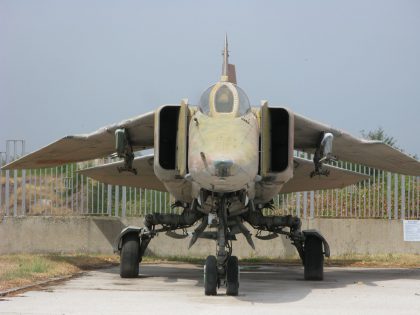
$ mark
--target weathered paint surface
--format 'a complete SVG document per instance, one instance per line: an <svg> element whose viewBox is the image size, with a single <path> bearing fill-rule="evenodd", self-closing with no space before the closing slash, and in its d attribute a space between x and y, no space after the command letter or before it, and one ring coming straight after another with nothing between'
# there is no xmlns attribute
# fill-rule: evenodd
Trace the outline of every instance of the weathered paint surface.
<svg viewBox="0 0 420 315"><path fill-rule="evenodd" d="M246 188L248 184L253 182L258 172L258 142L259 132L257 119L252 112L240 117L233 117L216 116L212 117L205 115L198 111L190 122L189 135L189 150L188 161L189 171L193 180L205 189L223 192L228 191L235 191ZM231 164L228 168L226 176L218 176L217 171L217 162L226 161Z"/></svg>

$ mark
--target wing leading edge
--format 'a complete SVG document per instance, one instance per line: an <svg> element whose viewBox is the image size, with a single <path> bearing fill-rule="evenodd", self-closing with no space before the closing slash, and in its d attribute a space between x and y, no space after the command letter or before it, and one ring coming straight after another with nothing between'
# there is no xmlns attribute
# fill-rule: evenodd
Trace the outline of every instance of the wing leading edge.
<svg viewBox="0 0 420 315"><path fill-rule="evenodd" d="M295 149L302 150L308 152L314 152L318 145L322 132L331 132L334 136L332 153L340 160L356 163L401 174L409 175L420 176L420 162L396 149L380 141L373 141L356 138L345 132L331 127L305 117L294 113L295 124L294 135Z"/></svg>
<svg viewBox="0 0 420 315"><path fill-rule="evenodd" d="M153 147L154 143L154 112L150 112L100 129L92 133L79 135L67 136L42 148L6 165L1 169L23 169L52 167L64 164L89 160L106 156L115 152L115 138L114 134L116 129L125 128L129 135L133 150L139 150Z"/></svg>

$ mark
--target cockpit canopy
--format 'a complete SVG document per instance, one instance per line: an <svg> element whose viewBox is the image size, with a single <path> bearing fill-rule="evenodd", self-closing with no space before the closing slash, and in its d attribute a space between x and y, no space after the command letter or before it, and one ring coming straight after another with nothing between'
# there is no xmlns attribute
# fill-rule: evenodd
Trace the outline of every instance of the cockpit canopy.
<svg viewBox="0 0 420 315"><path fill-rule="evenodd" d="M251 109L249 99L243 90L233 83L227 82L219 82L208 88L202 95L200 101L199 108L201 112L207 115L212 116L221 114L224 115L241 116L245 114Z"/></svg>

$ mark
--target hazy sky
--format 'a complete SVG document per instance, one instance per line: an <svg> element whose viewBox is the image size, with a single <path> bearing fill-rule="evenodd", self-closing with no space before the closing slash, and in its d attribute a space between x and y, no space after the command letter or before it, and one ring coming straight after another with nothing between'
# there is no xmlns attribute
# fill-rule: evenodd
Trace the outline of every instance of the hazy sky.
<svg viewBox="0 0 420 315"><path fill-rule="evenodd" d="M0 0L0 151L4 151L6 139L26 139L29 152L69 134L89 132L107 124L149 111L164 103L177 103L186 97L196 104L201 93L220 77L224 34L228 32L232 63L236 64L239 84L247 93L253 105L259 105L261 99L267 99L271 105L286 106L299 113L359 135L361 129L370 130L382 126L407 152L420 154L420 1L354 1L120 1L40 1Z"/></svg>

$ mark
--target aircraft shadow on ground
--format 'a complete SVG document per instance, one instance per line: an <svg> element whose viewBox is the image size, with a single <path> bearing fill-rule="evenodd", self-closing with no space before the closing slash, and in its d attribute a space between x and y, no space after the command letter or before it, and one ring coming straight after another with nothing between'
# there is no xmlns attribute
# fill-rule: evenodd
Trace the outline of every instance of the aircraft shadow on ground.
<svg viewBox="0 0 420 315"><path fill-rule="evenodd" d="M240 273L241 280L240 285L239 294L236 298L239 300L256 303L286 303L300 300L307 296L312 290L327 290L343 288L352 285L361 286L379 286L378 282L400 279L416 279L420 280L420 269L395 269L389 268L385 269L349 268L325 268L324 281L304 281L303 276L303 268L298 266L283 266L259 265L257 266L243 266ZM196 281L196 286L203 287L203 271L202 266L195 265L197 267L181 265L174 266L172 265L158 265L148 264L140 266L140 276L136 279L130 279L133 281L140 281L144 278L155 277L163 278L162 287L167 283L175 283L181 280L189 280ZM102 270L104 271L118 275L118 268ZM218 291L218 295L225 295L225 289L221 287Z"/></svg>

